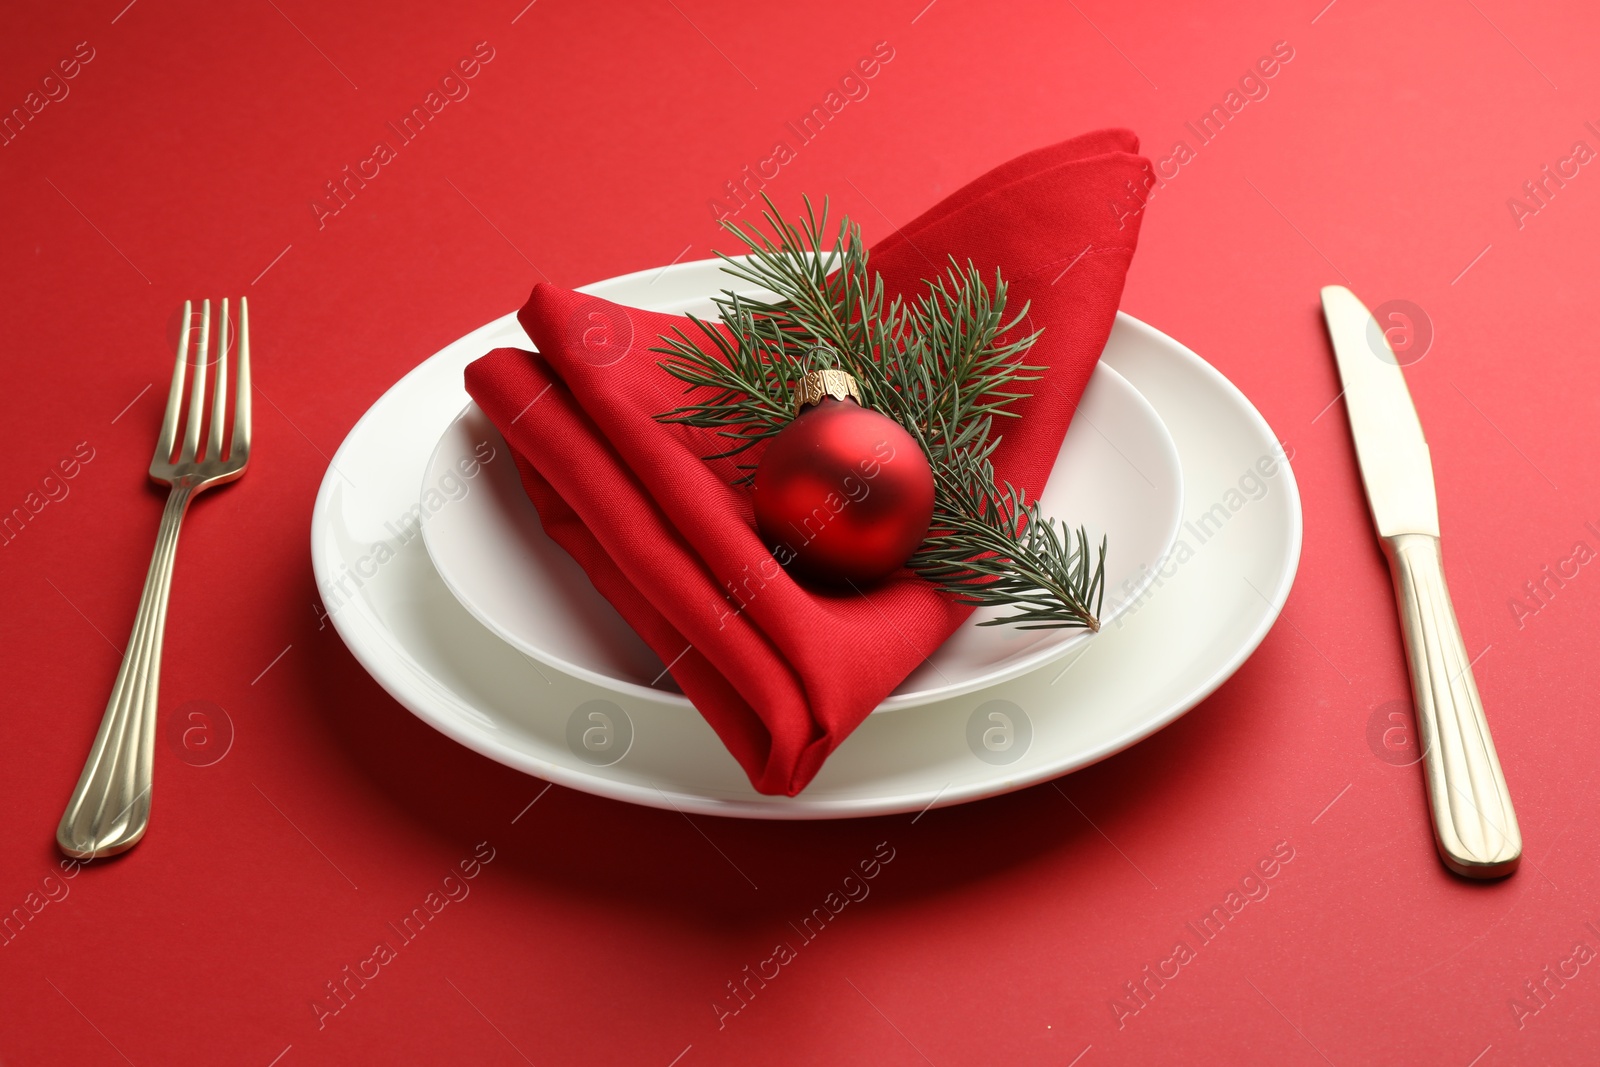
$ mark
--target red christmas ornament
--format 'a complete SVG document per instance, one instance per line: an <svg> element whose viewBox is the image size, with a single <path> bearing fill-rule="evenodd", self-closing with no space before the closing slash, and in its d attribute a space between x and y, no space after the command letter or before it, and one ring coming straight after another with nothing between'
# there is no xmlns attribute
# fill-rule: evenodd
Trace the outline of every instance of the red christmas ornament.
<svg viewBox="0 0 1600 1067"><path fill-rule="evenodd" d="M862 405L854 378L840 370L810 371L801 385L800 411L794 421L770 440L754 474L753 501L758 529L780 565L821 584L872 583L901 568L926 535L934 507L934 480L927 458L915 440L895 421Z"/></svg>

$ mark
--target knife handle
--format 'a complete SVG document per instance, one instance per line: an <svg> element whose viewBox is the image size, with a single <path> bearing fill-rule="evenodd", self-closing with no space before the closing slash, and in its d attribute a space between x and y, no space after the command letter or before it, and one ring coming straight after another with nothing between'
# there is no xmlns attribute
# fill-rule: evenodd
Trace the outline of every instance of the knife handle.
<svg viewBox="0 0 1600 1067"><path fill-rule="evenodd" d="M1486 879L1510 875L1519 865L1522 849L1520 832L1444 578L1439 538L1423 534L1402 534L1383 539L1393 576L1409 666L1436 842L1446 867L1464 877Z"/></svg>

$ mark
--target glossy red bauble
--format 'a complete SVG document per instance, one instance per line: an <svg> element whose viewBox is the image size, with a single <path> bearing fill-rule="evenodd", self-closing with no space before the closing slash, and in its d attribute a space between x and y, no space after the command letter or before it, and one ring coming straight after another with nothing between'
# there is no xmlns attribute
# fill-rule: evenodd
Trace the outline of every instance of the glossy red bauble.
<svg viewBox="0 0 1600 1067"><path fill-rule="evenodd" d="M804 410L767 444L754 477L754 509L759 531L780 565L817 583L841 585L877 582L901 567L926 535L933 511L934 483L930 465L918 444L897 422L851 401L828 398Z"/></svg>

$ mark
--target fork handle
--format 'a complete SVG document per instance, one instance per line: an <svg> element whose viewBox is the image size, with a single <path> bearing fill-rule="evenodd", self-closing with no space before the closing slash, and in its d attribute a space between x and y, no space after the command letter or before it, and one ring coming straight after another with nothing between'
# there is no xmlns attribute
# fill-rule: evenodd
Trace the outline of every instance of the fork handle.
<svg viewBox="0 0 1600 1067"><path fill-rule="evenodd" d="M189 484L173 485L166 504L133 629L104 717L79 781L59 825L56 842L67 855L79 858L109 856L129 849L142 838L149 821L158 688L164 626L180 525L194 490Z"/></svg>
<svg viewBox="0 0 1600 1067"><path fill-rule="evenodd" d="M1411 676L1436 844L1447 868L1468 878L1495 878L1513 873L1520 861L1523 842L1445 581L1439 538L1422 534L1401 534L1384 539L1394 581Z"/></svg>

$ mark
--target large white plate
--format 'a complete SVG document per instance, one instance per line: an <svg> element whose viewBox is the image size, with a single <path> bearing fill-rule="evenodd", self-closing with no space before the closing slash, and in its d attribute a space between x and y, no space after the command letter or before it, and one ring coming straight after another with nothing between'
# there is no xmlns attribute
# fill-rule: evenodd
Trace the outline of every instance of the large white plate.
<svg viewBox="0 0 1600 1067"><path fill-rule="evenodd" d="M479 621L513 646L551 667L639 699L690 708L661 661L592 585L565 551L546 535L502 437L474 404L443 433L418 489L419 498L435 493L440 506L422 511L423 534L428 553L447 586ZM1182 514L1182 478L1175 446L1152 406L1116 371L1100 365L1093 374L1040 499L1042 513L1086 525L1094 538L1108 537L1107 587L1126 595L1107 599L1101 618L1108 625L1157 577L1153 566L1172 551ZM1031 630L979 624L1007 613L994 608L978 611L881 703L880 711L916 706L991 686L1062 658L1094 636L1083 630ZM532 346L515 322L492 346ZM707 305L683 309L708 317L715 312ZM478 468L470 486L462 474Z"/></svg>
<svg viewBox="0 0 1600 1067"><path fill-rule="evenodd" d="M758 795L698 713L632 698L539 665L486 630L457 600L433 568L419 534L418 486L437 440L466 403L461 371L505 325L503 320L475 331L417 367L379 399L346 437L320 487L312 522L312 561L326 609L353 654L398 701L442 732L488 757L554 782L626 801L699 813L787 819L878 815L962 803L1046 780L1114 754L1173 721L1219 686L1260 643L1286 600L1301 551L1301 514L1294 478L1268 425L1235 387L1186 348L1133 318L1120 314L1102 359L1149 399L1178 446L1187 503L1177 546L1148 592L1065 667L1049 666L985 691L867 718L798 798ZM721 285L715 265L694 263L612 279L586 289L620 303L660 307L701 297Z"/></svg>

